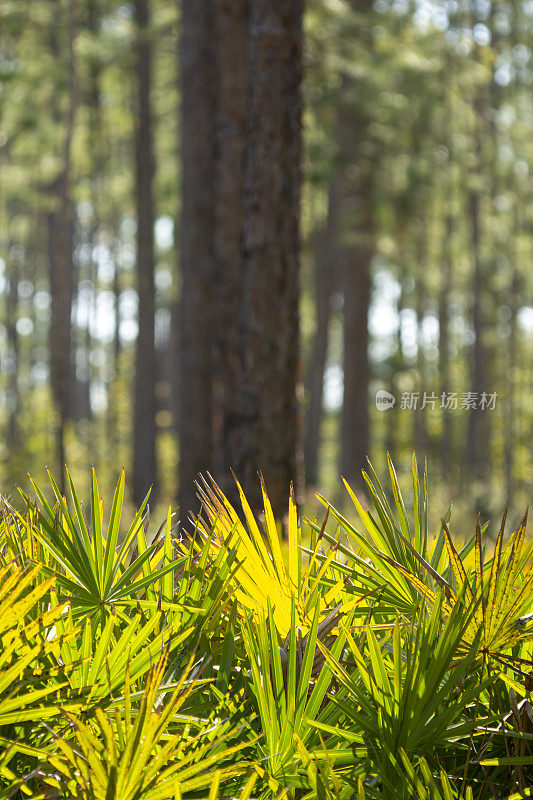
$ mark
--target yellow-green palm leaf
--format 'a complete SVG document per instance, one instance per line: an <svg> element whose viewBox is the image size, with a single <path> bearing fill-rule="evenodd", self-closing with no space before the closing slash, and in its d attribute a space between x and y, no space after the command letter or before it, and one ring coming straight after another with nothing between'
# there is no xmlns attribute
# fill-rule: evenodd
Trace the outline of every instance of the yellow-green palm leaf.
<svg viewBox="0 0 533 800"><path fill-rule="evenodd" d="M334 556L333 549L318 570L311 570L316 561L312 556L309 566L303 564L301 546L301 528L298 522L297 507L291 491L288 503L288 553L287 566L283 557L280 530L276 522L266 490L262 483L265 538L239 483L237 482L244 519L244 523L217 484L205 482L199 488L208 522L197 521L198 529L203 542L208 544L215 558L224 548L228 558L233 557L238 565L233 578L234 593L242 611L246 611L266 620L270 603L276 628L282 637L286 637L291 627L291 609L294 598L297 626L306 633L310 628L317 596L324 614L337 602L344 588L344 582L340 579L327 587L323 587L322 580Z"/></svg>

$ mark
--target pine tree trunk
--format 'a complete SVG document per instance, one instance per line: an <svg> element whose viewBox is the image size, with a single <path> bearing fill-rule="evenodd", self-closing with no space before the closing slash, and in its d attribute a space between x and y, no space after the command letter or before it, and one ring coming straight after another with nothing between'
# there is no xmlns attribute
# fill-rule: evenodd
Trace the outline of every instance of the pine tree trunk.
<svg viewBox="0 0 533 800"><path fill-rule="evenodd" d="M65 195L64 180L55 184L54 191L60 210L51 212L47 217L49 260L49 274L51 301L51 310L49 340L50 364L50 378L56 413L55 431L56 461L60 486L64 489L65 446L64 440L69 408L69 384L71 349L70 311L73 297L72 262L68 244L71 240L72 211L68 203L61 202L60 195Z"/></svg>
<svg viewBox="0 0 533 800"><path fill-rule="evenodd" d="M50 360L50 379L57 418L56 427L56 457L59 474L59 485L63 491L65 484L64 468L65 464L65 427L70 415L71 348L72 344L71 317L73 294L73 259L74 207L71 195L72 167L71 150L79 92L75 46L77 23L77 0L70 0L68 7L68 51L67 58L70 82L69 103L64 129L62 169L52 188L55 208L48 214L48 235L51 305L51 317L49 338ZM53 36L52 46L57 48L57 42Z"/></svg>
<svg viewBox="0 0 533 800"><path fill-rule="evenodd" d="M319 457L323 411L324 379L328 347L328 334L331 315L331 300L338 278L337 259L338 255L337 238L338 231L337 204L338 185L335 180L330 187L328 202L328 215L325 228L317 232L314 243L316 327L306 382L306 390L309 400L306 417L304 447L305 481L314 487L318 484L319 471Z"/></svg>
<svg viewBox="0 0 533 800"><path fill-rule="evenodd" d="M520 303L519 298L522 287L519 271L513 266L508 291L510 313L506 360L506 380L507 384L505 414L504 451L505 476L507 500L511 504L515 489L515 463L516 429L515 416L517 407L516 398L516 376L518 360L518 346L517 315ZM515 231L518 232L518 226L515 221Z"/></svg>
<svg viewBox="0 0 533 800"><path fill-rule="evenodd" d="M445 227L442 248L443 258L438 310L439 316L439 365L440 391L441 397L445 398L451 390L450 383L450 356L449 333L449 307L450 303L449 292L452 285L453 268L451 244L453 239L454 227L453 210L449 208L445 217ZM441 459L442 476L446 481L450 477L452 462L452 428L451 411L447 409L445 401L442 410Z"/></svg>
<svg viewBox="0 0 533 800"><path fill-rule="evenodd" d="M122 322L120 305L121 283L119 264L119 252L120 242L118 233L119 227L118 219L113 218L108 221L113 236L112 243L112 256L115 267L112 286L113 302L114 333L111 356L112 360L112 372L114 379L110 393L108 411L106 417L105 426L107 442L106 451L109 455L108 458L115 458L121 444L121 438L119 426L120 406L117 395L117 390L120 383L120 367L122 347L120 333L120 327Z"/></svg>
<svg viewBox="0 0 533 800"><path fill-rule="evenodd" d="M6 441L10 459L12 459L20 445L20 433L18 419L20 408L19 375L19 341L16 326L19 315L19 299L20 257L17 253L15 257L11 256L11 263L9 271L9 291L6 295L5 315L6 335L8 347L9 363L8 381L6 395L9 418L7 429ZM13 252L8 245L7 252Z"/></svg>
<svg viewBox="0 0 533 800"><path fill-rule="evenodd" d="M361 470L365 468L370 445L368 396L370 375L368 351L368 320L371 286L371 266L374 250L373 189L370 165L362 160L360 145L367 135L368 122L361 112L355 109L343 125L345 137L350 130L353 141L347 153L350 164L357 165L357 177L354 183L347 179L340 213L350 226L351 233L357 235L357 241L342 248L340 257L342 286L344 297L344 355L343 359L344 387L341 423L341 442L340 463L342 475L352 484L361 484Z"/></svg>
<svg viewBox="0 0 533 800"><path fill-rule="evenodd" d="M199 506L194 483L199 473L212 469L213 429L213 346L211 309L213 300L214 266L213 243L214 217L214 135L216 75L214 45L214 4L209 0L183 0L181 7L182 20L181 59L181 99L182 201L181 236L181 279L179 376L179 500L182 522L190 510L197 511Z"/></svg>
<svg viewBox="0 0 533 800"><path fill-rule="evenodd" d="M87 99L88 111L88 141L87 145L90 168L90 200L92 207L92 218L85 242L91 257L84 269L78 264L77 289L75 303L79 304L79 277L82 270L84 279L91 282L96 295L98 282L98 269L96 251L101 222L99 211L101 192L101 185L105 174L104 137L100 95L101 63L99 59L93 58L88 65ZM88 322L84 331L77 331L76 344L77 353L74 360L78 363L81 355L82 370L80 376L76 375L73 384L77 394L77 420L91 420L92 414L90 399L92 372L90 357L93 346L93 326ZM92 36L98 35L100 21L98 11L97 0L88 0L86 24ZM90 451L93 434L92 425L85 425L80 436Z"/></svg>
<svg viewBox="0 0 533 800"><path fill-rule="evenodd" d="M366 468L366 457L369 452L369 425L368 392L370 372L368 354L368 314L370 302L372 249L369 243L371 239L371 222L369 218L361 225L360 231L368 240L356 247L351 247L350 252L346 253L343 274L344 298L344 390L341 431L341 473L351 484L361 483L361 470ZM368 198L364 193L361 197L363 203L370 205Z"/></svg>
<svg viewBox="0 0 533 800"><path fill-rule="evenodd" d="M345 95L339 113L339 139L341 143L341 157L345 163L344 192L340 207L340 215L358 241L343 247L341 254L342 285L344 294L344 388L341 424L341 442L340 463L342 475L351 483L361 484L361 470L365 467L370 444L368 396L370 373L368 350L368 319L371 285L371 264L374 253L373 186L372 167L363 145L369 141L369 119L363 103L352 100L365 88L348 76L344 76ZM361 16L360 36L366 47L373 47L370 20ZM349 0L353 10L360 15L371 14L372 0Z"/></svg>
<svg viewBox="0 0 533 800"><path fill-rule="evenodd" d="M151 70L152 50L149 37L149 0L135 0L135 17L137 28L137 88L138 118L136 136L136 196L137 218L137 289L139 301L139 327L136 352L134 413L134 458L133 495L136 506L140 505L147 491L156 484L155 429L155 393L156 371L154 333L155 303L153 230L154 226L153 189L153 177L154 171L151 102Z"/></svg>
<svg viewBox="0 0 533 800"><path fill-rule="evenodd" d="M238 500L236 487L230 468L234 468L235 439L238 433L239 377L241 369L241 316L243 272L244 184L246 61L246 0L218 0L215 18L217 81L215 195L214 230L215 280L213 332L214 336L214 475L225 493L234 503Z"/></svg>
<svg viewBox="0 0 533 800"><path fill-rule="evenodd" d="M396 464L398 455L401 450L401 443L399 434L400 428L400 412L401 393L396 376L402 373L405 367L405 358L403 349L402 330L402 312L405 306L405 275L406 271L405 264L405 257L400 246L399 251L399 274L398 279L400 290L397 306L396 351L391 360L391 377L389 391L395 398L395 403L387 412L387 422L385 439L386 449L394 463Z"/></svg>
<svg viewBox="0 0 533 800"><path fill-rule="evenodd" d="M422 407L423 403L424 393L430 393L430 388L426 382L426 362L423 338L423 324L426 311L426 298L425 275L427 268L427 243L426 238L428 221L427 217L422 217L422 224L415 234L416 248L416 267L418 271L415 280L415 299L417 326L417 357L416 364L418 376L418 389L420 393L419 405L413 416L414 429L413 430L415 451L419 459L423 460L427 455L427 409Z"/></svg>
<svg viewBox="0 0 533 800"><path fill-rule="evenodd" d="M261 505L256 470L263 473L275 513L279 519L286 514L289 483L299 481L301 466L299 454L300 428L297 394L299 375L299 222L302 144L301 126L302 90L303 0L251 0L248 4L248 29L245 172L244 177L244 273L242 306L243 340L242 391L239 418L236 423L236 472L245 485L253 506Z"/></svg>
<svg viewBox="0 0 533 800"><path fill-rule="evenodd" d="M482 392L489 392L485 312L483 307L487 278L485 253L482 252L483 238L488 232L482 229L482 208L483 190L478 185L487 161L484 145L486 133L495 134L487 112L486 99L478 88L473 100L474 123L473 138L473 148L475 160L475 171L472 176L472 185L468 193L468 212L473 273L472 280L472 322L474 341L471 362L471 390L479 398ZM469 413L466 442L465 462L470 471L470 476L480 483L479 501L486 505L489 501L488 494L488 483L490 476L490 460L491 440L490 413L480 408L479 403ZM473 27L478 21L478 8L473 4L471 8L472 16L471 23ZM480 59L479 49L475 48L474 57L476 62Z"/></svg>
<svg viewBox="0 0 533 800"><path fill-rule="evenodd" d="M450 349L450 294L454 273L453 263L454 253L454 240L456 224L455 194L456 188L454 168L453 128L452 124L454 108L452 92L453 76L452 60L447 56L445 63L445 72L443 79L445 85L446 99L444 108L446 131L446 141L449 157L446 167L446 190L447 196L444 201L444 225L442 245L442 270L439 297L439 361L440 393L444 403L441 411L442 427L440 446L442 478L446 481L450 479L452 468L452 452L453 430L451 411L446 408L446 397L451 390Z"/></svg>
<svg viewBox="0 0 533 800"><path fill-rule="evenodd" d="M485 344L485 327L482 306L482 297L484 286L484 273L481 256L480 205L480 194L474 190L469 193L469 217L471 232L471 243L473 263L473 272L472 293L473 297L472 312L472 320L474 339L471 367L471 390L479 398L482 392L490 391L487 378L487 356ZM487 481L489 474L490 434L490 414L478 406L469 411L465 461L472 472L471 476L482 482Z"/></svg>

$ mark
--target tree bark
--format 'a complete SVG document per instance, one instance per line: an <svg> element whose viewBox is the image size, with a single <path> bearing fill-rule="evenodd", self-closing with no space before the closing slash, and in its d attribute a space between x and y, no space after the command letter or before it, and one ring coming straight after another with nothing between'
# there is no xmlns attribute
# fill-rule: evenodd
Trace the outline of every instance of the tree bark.
<svg viewBox="0 0 533 800"><path fill-rule="evenodd" d="M511 504L515 490L515 463L516 429L515 419L516 409L516 376L518 360L518 346L517 315L520 303L519 299L520 293L523 288L521 278L517 268L513 265L508 289L509 305L510 311L508 345L506 361L506 377L507 385L505 415L504 444L504 458L507 501ZM515 218L515 231L518 231L518 225ZM517 254L515 254L515 265L517 260Z"/></svg>
<svg viewBox="0 0 533 800"><path fill-rule="evenodd" d="M9 291L6 295L5 313L6 329L9 358L8 384L6 393L9 416L6 439L10 458L16 453L20 446L20 432L18 418L20 409L19 372L19 343L16 325L19 313L20 254L13 255L14 248L8 248L11 258L9 274Z"/></svg>
<svg viewBox="0 0 533 800"><path fill-rule="evenodd" d="M341 143L341 159L345 168L343 197L340 206L341 219L356 239L353 244L345 244L341 252L342 285L344 293L344 391L341 421L341 442L340 463L342 475L350 482L361 484L361 469L366 468L366 460L369 450L369 420L368 397L370 370L368 351L368 319L371 285L371 264L374 252L373 187L372 166L369 156L363 153L363 145L369 142L369 116L362 97L364 88L347 75L344 79L346 94L339 113L339 139ZM367 47L372 47L372 36L369 21L361 15L360 36ZM372 0L351 0L350 4L355 12L362 15L371 14ZM360 99L354 103L352 93L359 88Z"/></svg>
<svg viewBox="0 0 533 800"><path fill-rule="evenodd" d="M95 253L101 222L99 210L101 186L105 173L104 139L100 92L101 72L101 62L99 57L95 55L88 61L88 78L85 89L85 101L88 112L88 141L87 145L90 168L90 200L92 207L92 217L84 243L90 254L89 260L84 269L82 265L78 263L75 278L76 293L73 301L76 308L79 303L79 292L80 274L93 285L93 298L97 291L98 267ZM76 341L72 344L76 352L73 359L77 365L71 389L76 392L76 422L93 420L90 399L92 372L90 357L93 346L91 315L83 332L76 329ZM97 0L88 0L84 23L92 36L98 37L100 19ZM78 432L89 450L93 434L92 426L87 423ZM77 366L81 362L81 371ZM90 305L94 307L94 299Z"/></svg>
<svg viewBox="0 0 533 800"><path fill-rule="evenodd" d="M443 78L445 90L444 117L443 121L446 132L446 144L448 151L448 162L445 168L445 186L448 194L444 202L444 225L441 249L442 255L442 269L438 308L439 322L439 369L441 398L445 398L451 390L450 349L450 294L454 273L453 265L454 251L454 240L456 225L456 186L454 165L453 126L452 122L454 110L452 91L454 77L452 58L446 57ZM453 428L451 411L444 406L441 411L442 427L440 446L442 476L445 481L449 481L452 469L452 446Z"/></svg>
<svg viewBox="0 0 533 800"><path fill-rule="evenodd" d="M211 312L214 274L213 240L214 218L214 134L216 77L214 47L214 4L209 0L183 0L181 7L182 16L181 61L181 139L182 173L180 345L179 360L179 459L179 502L183 521L188 511L199 509L194 482L199 473L212 469L213 443L213 345Z"/></svg>
<svg viewBox="0 0 533 800"><path fill-rule="evenodd" d="M452 245L454 230L454 218L450 200L450 205L445 216L444 239L442 245L442 269L438 308L439 322L439 365L440 391L441 397L445 398L451 390L450 383L450 355L449 332L449 294L453 276ZM452 462L452 426L451 411L444 406L442 413L441 456L441 466L443 479L447 481L450 477Z"/></svg>
<svg viewBox="0 0 533 800"><path fill-rule="evenodd" d="M301 126L302 94L303 0L251 0L248 4L248 31L244 197L244 273L242 306L243 344L242 387L236 433L235 467L246 488L253 507L261 504L256 470L262 470L276 516L281 519L286 513L289 483L299 482L301 466L299 454L300 428L297 394L299 375L299 222L302 144Z"/></svg>
<svg viewBox="0 0 533 800"><path fill-rule="evenodd" d="M301 143L302 1L222 0L216 3L183 2L182 12L182 151L183 161L182 268L180 403L180 492L182 513L197 506L193 482L199 472L214 468L223 488L235 499L229 468L233 467L255 507L261 505L257 470L263 471L276 515L285 515L289 485L298 478L299 416L296 396L299 364L298 323L299 218Z"/></svg>
<svg viewBox="0 0 533 800"><path fill-rule="evenodd" d="M68 66L70 81L69 101L63 143L63 167L52 188L55 207L48 215L48 235L51 303L50 346L50 380L57 418L56 427L56 456L59 473L59 485L64 490L65 442L65 428L70 412L71 348L72 344L71 313L73 294L73 255L74 207L71 195L72 167L71 149L78 102L78 82L75 44L77 25L77 0L70 0L68 7ZM51 46L57 49L57 43L54 38Z"/></svg>
<svg viewBox="0 0 533 800"><path fill-rule="evenodd" d="M307 483L316 486L318 481L320 440L323 411L324 377L327 358L329 325L331 316L331 297L336 285L338 248L337 243L337 187L333 183L329 191L327 223L324 229L317 232L314 249L316 326L307 378L307 393L310 401L307 409L304 448L305 477Z"/></svg>
<svg viewBox="0 0 533 800"><path fill-rule="evenodd" d="M218 79L215 142L216 149L214 235L215 270L214 357L214 475L225 494L234 502L238 501L236 486L229 468L235 467L234 458L238 429L239 377L241 369L241 312L243 271L244 191L244 173L246 94L246 0L218 0L215 17L216 62Z"/></svg>
<svg viewBox="0 0 533 800"><path fill-rule="evenodd" d="M417 355L416 366L418 377L418 386L420 394L420 400L419 405L413 415L413 434L415 451L419 459L423 460L427 455L428 440L427 427L427 408L422 408L424 392L428 392L429 388L426 381L426 359L423 338L423 326L426 310L426 285L425 276L427 268L427 227L429 223L429 217L424 214L421 218L421 225L416 229L414 234L416 266L417 273L415 279L415 306L417 325Z"/></svg>
<svg viewBox="0 0 533 800"><path fill-rule="evenodd" d="M485 187L479 185L486 159L483 143L488 133L495 141L495 130L488 114L486 98L478 87L473 98L474 123L473 136L473 148L475 156L475 171L472 176L472 184L468 193L468 211L473 272L472 279L472 321L474 340L471 362L471 391L477 394L478 398L482 392L489 392L488 379L488 359L485 316L483 305L487 278L486 264L482 250L482 238L485 231L482 231L482 199L486 194ZM488 484L490 477L490 461L491 439L490 414L477 405L469 413L466 441L465 462L470 471L472 477L478 481L481 488L479 501L488 507ZM472 28L478 21L477 6L471 5L471 22ZM478 63L481 57L477 46L474 52L474 60Z"/></svg>
<svg viewBox="0 0 533 800"><path fill-rule="evenodd" d="M480 194L476 189L469 192L468 201L473 267L472 296L472 319L474 339L471 367L471 390L479 397L481 393L490 391L487 380L487 357L485 345L485 327L482 306L482 297L484 285L484 271L481 257ZM467 432L465 462L477 480L482 481L488 480L489 470L490 438L489 413L478 406L470 410Z"/></svg>
<svg viewBox="0 0 533 800"><path fill-rule="evenodd" d="M368 392L370 372L368 353L368 313L370 304L372 247L372 222L369 214L371 201L367 193L370 187L360 187L359 200L364 209L365 219L359 222L359 231L366 239L345 253L343 275L344 297L344 391L341 428L341 473L349 482L359 484L361 480L361 470L366 468L366 457L369 452L369 425Z"/></svg>
<svg viewBox="0 0 533 800"><path fill-rule="evenodd" d="M149 35L149 0L135 0L135 17L137 28L137 98L138 118L136 136L137 281L137 289L139 301L139 326L136 350L134 415L134 449L133 494L135 504L139 506L150 487L156 486L156 463L155 394L156 372L154 331L155 305L153 230L154 226L153 183L154 168L151 99L151 71L152 51Z"/></svg>
<svg viewBox="0 0 533 800"><path fill-rule="evenodd" d="M396 401L392 408L387 411L386 444L386 450L390 455L393 463L397 463L398 456L401 451L401 443L399 434L400 428L400 387L397 380L397 376L402 373L405 368L405 357L403 349L402 328L402 315L405 305L405 283L406 267L403 247L399 247L399 270L398 279L400 290L397 306L396 351L391 359L391 374L389 391L395 397Z"/></svg>

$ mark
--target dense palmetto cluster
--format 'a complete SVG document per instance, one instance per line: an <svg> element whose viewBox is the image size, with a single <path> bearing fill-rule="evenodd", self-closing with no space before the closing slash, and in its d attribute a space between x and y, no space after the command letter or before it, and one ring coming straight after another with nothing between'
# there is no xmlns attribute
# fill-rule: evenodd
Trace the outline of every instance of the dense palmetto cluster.
<svg viewBox="0 0 533 800"><path fill-rule="evenodd" d="M386 491L372 468L364 476L369 490L364 503L347 487L363 527L351 522L326 501L325 521L300 521L293 497L288 498L287 537L284 541L263 486L264 515L254 514L239 486L242 509L238 512L210 478L199 485L203 511L190 538L178 537L170 511L158 533L148 534L146 499L130 525L122 525L124 474L120 476L107 517L94 473L87 510L71 482L68 500L50 478L50 491L33 485L33 496L21 494L22 504L3 502L0 539L0 798L86 798L90 800L160 800L180 798L303 798L459 800L533 797L532 635L533 631L531 549L525 538L525 519L505 544L504 522L493 547L485 548L490 531L480 523L469 541L454 542L448 513L435 537L429 527L427 475L420 479L414 459L412 498L405 502L391 463L391 492Z"/></svg>

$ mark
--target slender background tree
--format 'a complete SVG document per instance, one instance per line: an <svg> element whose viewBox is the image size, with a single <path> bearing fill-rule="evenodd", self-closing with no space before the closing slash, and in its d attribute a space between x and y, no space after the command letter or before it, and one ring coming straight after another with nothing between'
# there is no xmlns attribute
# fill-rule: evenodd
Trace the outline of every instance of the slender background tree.
<svg viewBox="0 0 533 800"><path fill-rule="evenodd" d="M213 468L213 299L215 271L214 266L214 193L216 86L214 31L214 4L208 0L199 3L185 0L182 6L182 31L180 53L182 98L181 115L182 206L180 263L181 283L179 362L180 377L179 466L180 507L185 511L197 507L195 482L200 472Z"/></svg>
<svg viewBox="0 0 533 800"><path fill-rule="evenodd" d="M136 141L136 190L137 232L136 241L138 312L139 326L136 350L134 412L134 461L133 484L134 502L139 506L150 487L156 488L156 433L155 412L156 358L154 333L155 303L154 271L155 267L154 246L154 212L153 191L154 169L151 96L152 48L150 38L149 0L135 0L135 19L138 37L137 52L137 75L138 103Z"/></svg>

